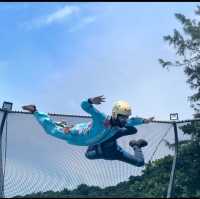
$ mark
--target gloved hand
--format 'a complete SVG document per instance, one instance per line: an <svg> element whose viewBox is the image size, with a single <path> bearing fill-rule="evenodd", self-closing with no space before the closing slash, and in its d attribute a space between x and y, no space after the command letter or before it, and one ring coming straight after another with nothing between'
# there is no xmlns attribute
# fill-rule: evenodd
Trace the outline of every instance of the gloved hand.
<svg viewBox="0 0 200 199"><path fill-rule="evenodd" d="M36 111L37 111L37 109L35 105L26 105L21 107L23 108L21 109L26 110L30 112L33 113Z"/></svg>
<svg viewBox="0 0 200 199"><path fill-rule="evenodd" d="M147 119L144 119L144 123L147 123L145 124L152 122L154 119L154 117L151 117Z"/></svg>
<svg viewBox="0 0 200 199"><path fill-rule="evenodd" d="M89 98L89 102L91 102L93 104L102 104L100 103L105 102L105 97L104 99L103 95L95 97L92 98Z"/></svg>

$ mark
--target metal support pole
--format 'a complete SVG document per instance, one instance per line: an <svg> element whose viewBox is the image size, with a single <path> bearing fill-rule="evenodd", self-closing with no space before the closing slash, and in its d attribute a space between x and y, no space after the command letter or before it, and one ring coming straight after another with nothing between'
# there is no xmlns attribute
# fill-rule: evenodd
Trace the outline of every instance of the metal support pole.
<svg viewBox="0 0 200 199"><path fill-rule="evenodd" d="M4 111L3 117L1 122L0 131L0 198L4 198L4 176L3 167L2 152L2 137L4 126L8 112L6 111Z"/></svg>
<svg viewBox="0 0 200 199"><path fill-rule="evenodd" d="M176 122L173 122L174 129L175 141L175 152L173 162L172 168L171 172L169 185L168 187L167 198L171 198L173 194L173 190L175 175L175 171L177 159L178 153L178 139L177 126Z"/></svg>

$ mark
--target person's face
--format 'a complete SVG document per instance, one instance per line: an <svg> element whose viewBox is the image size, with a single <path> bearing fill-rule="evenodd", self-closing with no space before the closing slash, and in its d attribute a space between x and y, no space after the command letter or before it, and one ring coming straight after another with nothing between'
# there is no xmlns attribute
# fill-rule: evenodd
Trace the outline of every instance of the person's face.
<svg viewBox="0 0 200 199"><path fill-rule="evenodd" d="M126 125L128 118L128 116L119 114L118 113L117 118L118 122L120 127L124 127Z"/></svg>

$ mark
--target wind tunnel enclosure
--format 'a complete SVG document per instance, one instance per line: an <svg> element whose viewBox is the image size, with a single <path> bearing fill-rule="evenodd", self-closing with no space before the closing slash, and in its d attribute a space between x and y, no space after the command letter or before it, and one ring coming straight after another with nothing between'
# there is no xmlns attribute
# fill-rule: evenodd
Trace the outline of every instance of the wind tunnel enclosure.
<svg viewBox="0 0 200 199"><path fill-rule="evenodd" d="M98 186L102 188L110 186L114 186L121 182L127 181L130 176L142 175L142 171L145 167L138 167L116 160L106 160L100 159L94 160L90 160L85 157L86 147L71 145L64 141L51 136L46 133L33 116L32 114L21 112L9 112L4 127L2 137L2 160L4 175L4 193L5 197L23 196L28 194L49 191L60 191L66 188L70 190L77 188L81 184L86 184L89 186ZM130 139L138 139L142 138L148 141L148 146L143 148L145 163L162 158L170 154L174 156L174 152L166 145L166 141L170 143L174 143L174 132L173 125L169 123L151 123L135 126L138 130L137 134L123 137L118 140L118 144L124 148L128 152L133 153L133 149L129 145ZM89 122L91 119L90 117L80 116L49 114L53 120L58 121L64 120L73 124L85 122ZM178 128L178 133L179 141L191 138L186 135ZM2 119L4 111L0 110L0 122ZM172 172L170 167L169 174ZM183 124L177 124L178 127Z"/></svg>

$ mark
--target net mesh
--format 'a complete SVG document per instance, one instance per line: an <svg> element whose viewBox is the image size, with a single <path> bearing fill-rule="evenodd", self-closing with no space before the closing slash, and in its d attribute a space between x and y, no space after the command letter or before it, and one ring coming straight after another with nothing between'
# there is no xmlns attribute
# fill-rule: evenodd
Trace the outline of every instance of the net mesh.
<svg viewBox="0 0 200 199"><path fill-rule="evenodd" d="M94 160L90 160L85 157L85 152L87 147L71 145L64 141L48 135L44 131L33 116L34 115L22 113L14 112L8 114L2 137L3 163L5 171L4 184L4 191L5 197L12 197L18 195L22 196L28 194L52 190L53 191L60 191L66 188L70 190L75 189L78 185L83 184L98 186L102 188L115 185L126 180L131 176L141 175L144 167L138 167L116 160L106 160L100 159ZM128 152L133 153L133 149L129 147L129 141L132 139L144 139L148 141L148 146L143 148L145 163L159 159L169 154L173 155L174 151L169 149L166 145L166 141L170 143L174 143L174 130L172 124L156 123L151 123L137 126L138 131L137 134L123 137L118 140L118 144ZM92 119L88 117L79 117L59 115L51 115L51 118L56 121L64 120L73 124L84 122L88 122ZM178 127L179 140L191 139L188 135L183 134L182 130ZM2 118L3 112L0 111L0 121ZM6 139L7 141L7 148L6 145Z"/></svg>

